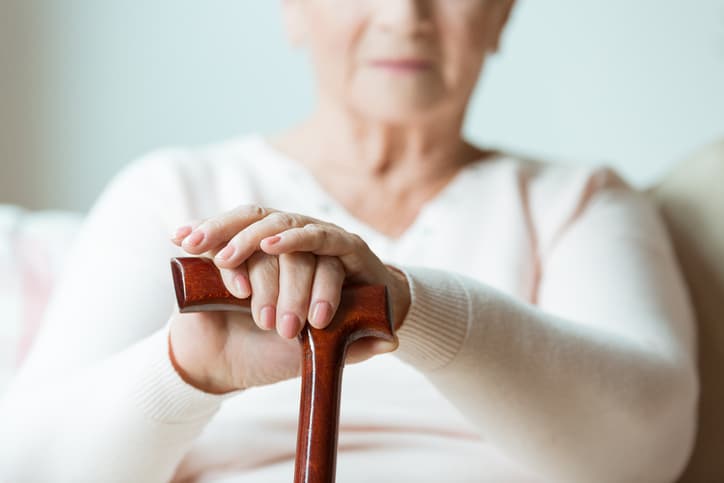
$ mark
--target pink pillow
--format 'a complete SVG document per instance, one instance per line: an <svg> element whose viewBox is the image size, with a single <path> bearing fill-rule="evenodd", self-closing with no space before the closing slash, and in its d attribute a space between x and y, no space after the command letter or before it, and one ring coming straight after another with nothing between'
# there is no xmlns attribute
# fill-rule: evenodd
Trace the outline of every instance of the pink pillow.
<svg viewBox="0 0 724 483"><path fill-rule="evenodd" d="M44 312L55 281L63 266L64 258L82 221L82 214L56 211L31 212L15 206L0 205L0 315L0 390L5 386L24 359L41 324Z"/></svg>

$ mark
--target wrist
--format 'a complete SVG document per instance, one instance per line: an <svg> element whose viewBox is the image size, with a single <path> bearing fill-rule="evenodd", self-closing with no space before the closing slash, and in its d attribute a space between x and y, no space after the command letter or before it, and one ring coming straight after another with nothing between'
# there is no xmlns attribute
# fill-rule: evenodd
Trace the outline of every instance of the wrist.
<svg viewBox="0 0 724 483"><path fill-rule="evenodd" d="M391 294L392 295L390 303L392 306L393 328L396 333L399 330L406 319L411 301L409 286L409 282L406 275L395 266L386 265L393 279Z"/></svg>
<svg viewBox="0 0 724 483"><path fill-rule="evenodd" d="M227 384L219 383L206 375L196 374L192 371L185 368L183 363L179 361L173 349L171 331L169 330L167 341L168 349L168 355L172 366L182 380L193 387L209 394L220 395L226 394L239 389Z"/></svg>

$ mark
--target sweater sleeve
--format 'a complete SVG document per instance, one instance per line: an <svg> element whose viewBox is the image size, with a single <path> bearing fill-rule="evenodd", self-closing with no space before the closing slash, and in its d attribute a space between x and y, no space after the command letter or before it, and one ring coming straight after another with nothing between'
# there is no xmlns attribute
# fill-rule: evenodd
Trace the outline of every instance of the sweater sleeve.
<svg viewBox="0 0 724 483"><path fill-rule="evenodd" d="M176 205L181 195L172 188L172 176L162 170L168 155L155 154L132 164L113 179L85 220L69 255L65 271L52 296L39 334L23 366L0 402L0 480L19 482L169 482L176 467L192 443L219 408L223 400L237 393L213 396L185 383L172 367L168 351L168 323L174 304L168 259L177 254L167 232L167 221L160 218L159 201Z"/></svg>
<svg viewBox="0 0 724 483"><path fill-rule="evenodd" d="M643 194L620 184L606 182L580 200L579 208L562 226L553 242L540 251L540 277L534 304L499 291L468 276L424 267L396 266L407 275L411 296L410 309L398 333L400 344L397 356L420 370L463 414L478 433L547 482L650 482L673 481L687 460L693 441L698 390L693 312L668 236L655 206Z"/></svg>

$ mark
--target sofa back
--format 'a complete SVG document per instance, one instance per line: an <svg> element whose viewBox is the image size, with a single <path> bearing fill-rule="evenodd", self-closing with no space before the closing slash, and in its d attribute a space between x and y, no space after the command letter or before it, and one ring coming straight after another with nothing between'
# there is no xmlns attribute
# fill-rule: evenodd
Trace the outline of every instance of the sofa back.
<svg viewBox="0 0 724 483"><path fill-rule="evenodd" d="M724 142L706 149L682 163L649 192L657 201L670 233L696 311L698 327L699 363L701 387L697 436L694 451L680 483L724 482Z"/></svg>

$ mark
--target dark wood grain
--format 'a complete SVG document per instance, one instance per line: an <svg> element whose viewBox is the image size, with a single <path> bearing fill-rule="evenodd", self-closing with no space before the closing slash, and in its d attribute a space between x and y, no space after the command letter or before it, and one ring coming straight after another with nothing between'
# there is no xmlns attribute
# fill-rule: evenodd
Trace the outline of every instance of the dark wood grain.
<svg viewBox="0 0 724 483"><path fill-rule="evenodd" d="M342 290L340 305L331 324L325 329L315 329L307 323L298 336L302 351L302 376L294 483L334 483L336 474L336 461L342 377L346 352L351 343L363 337L376 337L390 341L394 339L386 286L346 285ZM181 313L218 310L250 312L250 300L234 298L224 286L219 271L209 258L172 258L171 265L178 306Z"/></svg>

